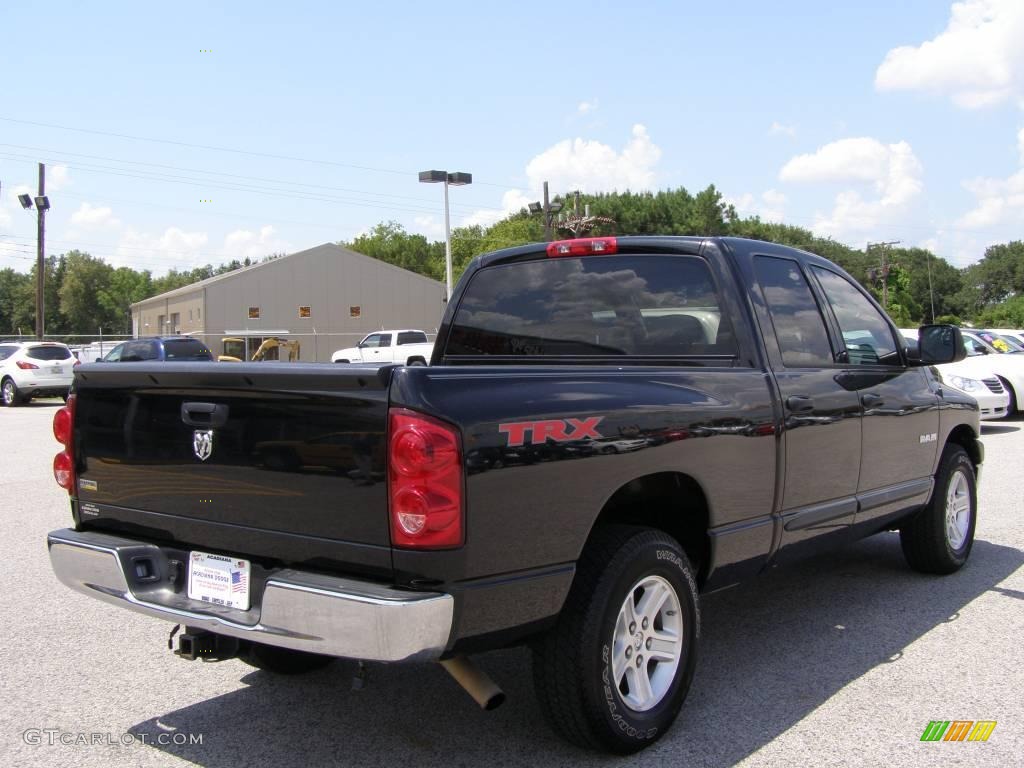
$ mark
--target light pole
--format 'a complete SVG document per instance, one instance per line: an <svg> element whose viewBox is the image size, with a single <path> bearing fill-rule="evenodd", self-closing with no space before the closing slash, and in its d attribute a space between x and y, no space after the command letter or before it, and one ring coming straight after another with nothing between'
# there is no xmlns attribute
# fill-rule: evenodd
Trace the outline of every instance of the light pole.
<svg viewBox="0 0 1024 768"><path fill-rule="evenodd" d="M441 170L427 170L419 173L419 181L423 183L444 183L445 236L446 256L446 301L450 298L452 290L452 260L448 187L472 184L472 174L464 172L455 172L451 173Z"/></svg>
<svg viewBox="0 0 1024 768"><path fill-rule="evenodd" d="M44 321L45 317L44 294L45 238L45 213L50 207L50 202L45 193L45 167L44 163L38 163L38 195L34 198L35 206L37 210L37 265L36 288L36 334L38 339L42 340L44 336ZM18 199L23 208L27 210L32 208L33 200L29 194L20 194Z"/></svg>

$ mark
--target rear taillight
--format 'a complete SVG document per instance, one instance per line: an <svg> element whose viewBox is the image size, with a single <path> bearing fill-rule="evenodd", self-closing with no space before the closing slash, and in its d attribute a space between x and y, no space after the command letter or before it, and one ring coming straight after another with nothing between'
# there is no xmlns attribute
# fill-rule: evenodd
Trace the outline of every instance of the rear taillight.
<svg viewBox="0 0 1024 768"><path fill-rule="evenodd" d="M404 409L392 409L389 414L389 438L388 470L391 538L394 546L424 549L459 547L464 541L463 479L459 434L454 427L422 414Z"/></svg>
<svg viewBox="0 0 1024 768"><path fill-rule="evenodd" d="M16 362L17 367L24 370L34 369L38 369L40 367L35 364L20 360Z"/></svg>
<svg viewBox="0 0 1024 768"><path fill-rule="evenodd" d="M64 446L64 450L54 456L53 465L54 476L58 484L70 492L74 492L75 482L75 476L73 442L73 429L76 395L70 395L65 406L60 409L55 413L53 421L53 433L56 440Z"/></svg>
<svg viewBox="0 0 1024 768"><path fill-rule="evenodd" d="M547 256L552 257L579 256L598 254L616 254L618 250L616 237L600 237L598 238L584 238L552 242L547 245Z"/></svg>

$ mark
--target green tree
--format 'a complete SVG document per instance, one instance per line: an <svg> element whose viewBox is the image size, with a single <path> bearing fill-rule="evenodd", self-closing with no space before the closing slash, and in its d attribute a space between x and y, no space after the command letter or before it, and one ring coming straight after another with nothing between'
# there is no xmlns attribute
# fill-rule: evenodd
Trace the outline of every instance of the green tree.
<svg viewBox="0 0 1024 768"><path fill-rule="evenodd" d="M101 327L112 329L122 319L115 303L111 301L109 290L114 269L102 260L80 251L74 250L64 254L65 273L59 291L60 309L66 321L68 333L94 333Z"/></svg>
<svg viewBox="0 0 1024 768"><path fill-rule="evenodd" d="M440 280L444 280L443 244L440 266L436 260L436 254L424 236L408 234L399 223L392 221L379 223L367 233L359 236L349 243L341 242L342 246L371 257Z"/></svg>
<svg viewBox="0 0 1024 768"><path fill-rule="evenodd" d="M18 326L23 316L21 309L26 295L33 290L30 284L30 275L19 273L11 268L5 268L0 271L0 334L5 335L17 334L19 330ZM32 333L33 328L29 326L24 326L20 329L26 333Z"/></svg>

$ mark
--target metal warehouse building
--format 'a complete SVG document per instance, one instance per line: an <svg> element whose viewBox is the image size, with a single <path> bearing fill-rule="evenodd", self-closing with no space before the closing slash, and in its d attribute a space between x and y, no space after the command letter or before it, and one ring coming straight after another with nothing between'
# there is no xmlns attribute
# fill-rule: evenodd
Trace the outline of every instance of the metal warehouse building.
<svg viewBox="0 0 1024 768"><path fill-rule="evenodd" d="M435 334L444 310L445 284L330 243L216 276L130 305L135 337L186 334L202 338L216 357L242 340L248 359L266 338L298 340L302 361L329 361L332 351L356 344L366 333L387 328L417 328Z"/></svg>

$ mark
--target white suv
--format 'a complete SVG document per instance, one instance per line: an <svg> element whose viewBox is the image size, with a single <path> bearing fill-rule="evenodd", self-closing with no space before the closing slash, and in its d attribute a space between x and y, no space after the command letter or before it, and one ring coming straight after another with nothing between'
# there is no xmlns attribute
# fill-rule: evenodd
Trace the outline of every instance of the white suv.
<svg viewBox="0 0 1024 768"><path fill-rule="evenodd" d="M40 341L2 341L0 345L0 396L4 405L10 407L26 403L34 397L67 397L73 378L73 367L78 364L67 345L61 343Z"/></svg>

